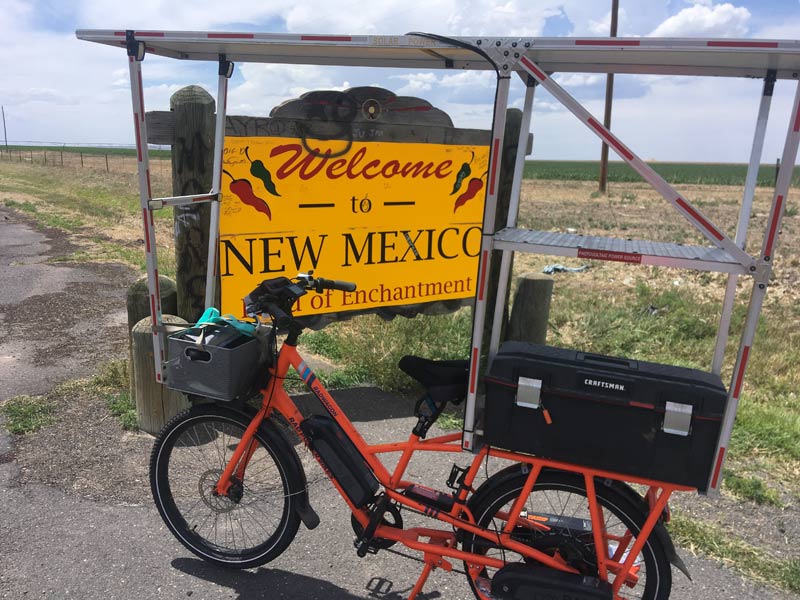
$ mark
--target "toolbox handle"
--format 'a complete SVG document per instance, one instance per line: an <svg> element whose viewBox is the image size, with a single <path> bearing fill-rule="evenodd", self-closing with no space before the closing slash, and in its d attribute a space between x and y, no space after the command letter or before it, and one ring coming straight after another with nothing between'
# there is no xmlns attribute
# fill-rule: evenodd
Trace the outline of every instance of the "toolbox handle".
<svg viewBox="0 0 800 600"><path fill-rule="evenodd" d="M630 369L638 369L638 361L622 358L578 352L576 360L591 363L597 363L603 365L609 365L618 366Z"/></svg>
<svg viewBox="0 0 800 600"><path fill-rule="evenodd" d="M192 362L211 362L211 355L208 351L193 347L187 347L184 351L185 356Z"/></svg>

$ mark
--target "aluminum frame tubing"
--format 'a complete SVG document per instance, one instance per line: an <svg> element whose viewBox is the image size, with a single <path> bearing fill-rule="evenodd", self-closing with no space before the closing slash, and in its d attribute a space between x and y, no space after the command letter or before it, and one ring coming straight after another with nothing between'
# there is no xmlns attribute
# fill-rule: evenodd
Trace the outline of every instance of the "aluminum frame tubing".
<svg viewBox="0 0 800 600"><path fill-rule="evenodd" d="M762 154L775 82L771 80L769 73L765 80L759 107L751 154L747 172L735 239L736 245L745 250L746 241L754 196ZM736 274L730 274L728 279L721 312L720 324L714 351L711 370L716 374L720 374L728 340L738 278Z"/></svg>
<svg viewBox="0 0 800 600"><path fill-rule="evenodd" d="M527 143L531 122L535 85L526 83L526 90L515 164L506 227L516 227L519 209L521 192L521 183L523 176ZM503 321L506 307L506 297L508 289L508 282L511 269L513 253L507 250L502 253L496 303L490 339L489 352L490 358L495 355L499 347Z"/></svg>
<svg viewBox="0 0 800 600"><path fill-rule="evenodd" d="M487 307L486 296L486 288L491 262L496 209L502 151L508 101L510 80L508 75L498 76L493 119L489 173L487 177L488 182L485 203L478 276L478 289L473 312L473 321L472 340L470 356L469 382L465 410L465 416L462 443L462 448L469 451L474 451L475 415L477 400L478 376L480 365L483 332Z"/></svg>
<svg viewBox="0 0 800 600"><path fill-rule="evenodd" d="M708 493L717 493L721 482L721 474L726 452L729 445L749 357L768 284L776 241L785 207L785 202L791 182L800 141L800 82L798 82L782 157L766 232L762 246L761 261L766 267L763 276L755 278L744 329L729 391L729 396L722 424L718 445L713 464L715 465L708 488Z"/></svg>
<svg viewBox="0 0 800 600"><path fill-rule="evenodd" d="M149 202L149 208L156 210L166 207L170 207L214 201L218 199L218 195L215 193L211 193L207 194L202 194L181 196L158 198L151 199Z"/></svg>
<svg viewBox="0 0 800 600"><path fill-rule="evenodd" d="M671 186L647 164L625 145L586 110L569 94L531 60L523 55L518 63L564 106L611 148L661 195L669 202L706 238L716 246L725 250L741 264L749 267L755 263L754 259L736 245L733 241L720 231L695 207Z"/></svg>
<svg viewBox="0 0 800 600"><path fill-rule="evenodd" d="M226 116L228 79L226 75L220 74L218 79L217 110L213 162L212 188L210 195L217 195L217 201L212 202L210 219L205 300L205 308L214 306L219 245L219 226L220 216L222 161Z"/></svg>
<svg viewBox="0 0 800 600"><path fill-rule="evenodd" d="M152 192L149 169L149 152L147 144L147 131L144 106L141 61L137 61L134 56L129 56L129 70L135 134L136 138L138 174L145 242L146 264L152 323L153 345L153 356L156 380L160 383L164 382L163 365L165 358L166 341L162 325L162 314L158 276L156 242L153 211L150 205Z"/></svg>

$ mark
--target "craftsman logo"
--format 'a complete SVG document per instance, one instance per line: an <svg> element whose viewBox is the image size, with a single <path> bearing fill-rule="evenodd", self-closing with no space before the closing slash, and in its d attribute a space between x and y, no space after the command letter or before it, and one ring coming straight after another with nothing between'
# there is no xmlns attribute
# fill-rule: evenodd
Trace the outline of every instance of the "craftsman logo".
<svg viewBox="0 0 800 600"><path fill-rule="evenodd" d="M590 387L595 387L615 391L625 392L626 388L624 384L610 382L602 380L586 378L584 381L584 385Z"/></svg>

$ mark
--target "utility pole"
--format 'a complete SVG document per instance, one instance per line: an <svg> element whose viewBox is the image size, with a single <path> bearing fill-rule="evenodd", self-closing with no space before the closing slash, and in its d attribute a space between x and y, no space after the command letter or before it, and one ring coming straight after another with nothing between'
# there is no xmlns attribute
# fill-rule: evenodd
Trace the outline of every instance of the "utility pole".
<svg viewBox="0 0 800 600"><path fill-rule="evenodd" d="M2 111L2 116L4 135L5 145L7 153L9 153L7 135L6 129L6 125L4 111L4 106L0 106L0 110Z"/></svg>
<svg viewBox="0 0 800 600"><path fill-rule="evenodd" d="M605 101L604 123L605 129L610 129L613 93L614 73L607 73ZM607 190L608 166L608 146L604 141L601 148L601 159L599 183L599 192L605 194ZM610 35L612 38L617 36L619 0L612 0Z"/></svg>

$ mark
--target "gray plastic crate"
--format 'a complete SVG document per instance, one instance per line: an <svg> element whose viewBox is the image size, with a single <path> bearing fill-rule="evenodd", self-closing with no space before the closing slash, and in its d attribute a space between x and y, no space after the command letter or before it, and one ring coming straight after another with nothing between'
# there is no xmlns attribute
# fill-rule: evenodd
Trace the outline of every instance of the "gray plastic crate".
<svg viewBox="0 0 800 600"><path fill-rule="evenodd" d="M167 386L180 391L223 401L232 401L242 394L251 390L256 379L268 366L263 359L262 344L254 337L246 335L229 325L205 324L186 329L171 335L169 339L167 374Z"/></svg>

